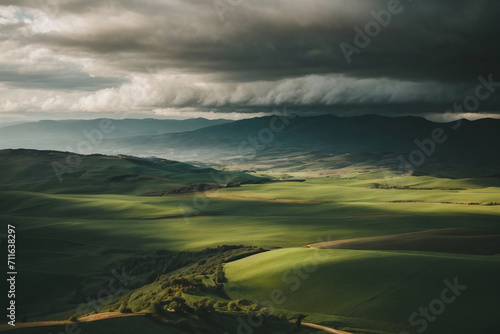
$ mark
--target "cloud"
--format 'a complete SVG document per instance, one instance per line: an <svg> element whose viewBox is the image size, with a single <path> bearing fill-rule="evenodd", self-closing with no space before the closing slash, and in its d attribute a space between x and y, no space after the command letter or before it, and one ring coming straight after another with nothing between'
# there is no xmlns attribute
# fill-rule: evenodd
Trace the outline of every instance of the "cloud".
<svg viewBox="0 0 500 334"><path fill-rule="evenodd" d="M182 0L161 1L157 0L49 0L45 1L3 0L0 9L0 74L1 112L36 110L80 112L101 112L128 109L146 111L174 108L194 108L198 111L272 107L281 104L313 109L336 106L348 108L372 106L377 110L389 109L394 106L413 105L425 112L462 99L475 84L478 75L491 75L500 81L500 44L494 43L500 31L496 13L500 12L500 3L489 0L468 1L464 0L402 1L403 13L393 16L391 22L348 65L339 46L342 42L354 44L355 27L362 29L373 19L371 11L379 12L387 7L387 0L274 0L245 0L224 13L222 23L212 1ZM500 98L494 98L484 105L485 110L500 110Z"/></svg>
<svg viewBox="0 0 500 334"><path fill-rule="evenodd" d="M176 68L185 71L215 73L236 80L277 79L309 74L342 73L360 77L388 77L404 79L449 80L473 80L478 73L499 71L495 53L500 47L490 41L500 31L494 13L500 9L500 5L492 1L480 0L474 2L439 0L433 1L403 2L405 9L401 15L393 18L390 24L349 66L346 62L339 46L341 42L353 43L354 27L364 27L372 18L369 10L379 11L387 7L387 1L377 0L369 1L317 0L305 2L296 0L260 1L243 1L241 5L226 13L224 22L220 22L211 1L109 1L82 3L78 1L68 1L62 4L52 29L33 36L33 42L68 53L82 52L98 55L104 62L132 71L144 71L153 64L163 69Z"/></svg>
<svg viewBox="0 0 500 334"><path fill-rule="evenodd" d="M14 66L4 66L0 65L0 77L2 82L10 87L26 89L55 90L70 90L93 91L107 87L112 87L121 85L125 80L121 79L101 77L93 77L74 69L64 68L61 72L58 68L33 71Z"/></svg>
<svg viewBox="0 0 500 334"><path fill-rule="evenodd" d="M173 119L199 118L214 119L223 119L238 120L250 118L259 117L273 114L269 112L260 112L256 113L248 112L233 112L229 113L225 112L207 111L201 111L194 108L189 107L187 108L167 108L157 109L153 110L155 117Z"/></svg>
<svg viewBox="0 0 500 334"><path fill-rule="evenodd" d="M204 107L208 108L225 107L255 107L285 105L293 106L378 105L417 103L451 103L460 97L464 90L454 86L429 82L418 83L387 79L359 79L336 75L321 76L317 75L274 81L268 81L233 83L216 83L203 81L204 77L199 75L185 75L162 73L150 75L136 75L129 82L118 88L100 90L82 98L72 106L72 110L91 111L100 111L147 107L153 108L190 107Z"/></svg>
<svg viewBox="0 0 500 334"><path fill-rule="evenodd" d="M500 114L494 113L482 112L484 113L434 113L426 114L425 117L428 120L435 122L443 123L447 123L455 121L461 119L466 119L472 121L485 118L489 118L500 119Z"/></svg>

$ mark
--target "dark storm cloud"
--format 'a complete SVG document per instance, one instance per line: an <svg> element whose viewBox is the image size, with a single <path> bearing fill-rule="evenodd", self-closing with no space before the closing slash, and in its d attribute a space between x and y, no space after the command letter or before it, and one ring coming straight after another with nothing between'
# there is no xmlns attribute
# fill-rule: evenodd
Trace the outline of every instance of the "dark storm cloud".
<svg viewBox="0 0 500 334"><path fill-rule="evenodd" d="M108 1L70 1L61 3L59 15L70 13L84 15L102 10L132 12L147 17L148 22L138 28L132 24L129 28L123 26L97 31L89 36L77 36L63 32L39 35L34 41L43 45L99 54L110 62L129 70L143 71L153 64L161 68L175 67L196 72L214 72L233 80L275 79L310 74L343 73L359 77L386 77L410 80L473 81L478 74L499 73L500 44L495 41L500 32L497 15L500 11L500 4L493 1L452 1L446 0L402 1L403 13L393 17L390 24L358 55L353 55L353 63L347 64L338 44L342 42L353 44L354 27L364 28L365 24L373 19L369 14L370 9L379 11L387 7L387 1L345 1L309 1L297 6L296 1L277 1L273 2L247 1L224 14L225 20L221 23L211 1L185 1L181 2L131 1L116 2Z"/></svg>
<svg viewBox="0 0 500 334"><path fill-rule="evenodd" d="M19 46L49 51L56 57L85 62L85 66L56 73L41 71L21 77L7 69L0 81L7 85L26 88L92 90L97 92L78 101L73 108L77 110L102 110L132 105L136 108L198 107L203 108L263 108L277 104L287 104L314 109L337 107L347 111L352 106L362 106L376 111L402 109L426 112L446 109L450 103L461 101L474 90L479 75L491 75L500 82L500 44L495 41L500 32L497 16L500 11L500 4L490 0L401 0L399 14L393 14L387 25L371 38L369 45L361 47L355 43L356 27L364 31L367 23L375 21L373 14L386 10L392 0L321 0L305 1L293 0L257 1L131 0L53 0L45 1L5 0L1 3L21 8L16 16L34 15L32 20L22 20L1 27ZM500 110L500 99L493 97L481 104L480 110ZM359 49L347 61L340 43L346 43ZM26 30L31 21L34 27L29 34ZM30 14L25 14L21 7L30 9Z"/></svg>
<svg viewBox="0 0 500 334"><path fill-rule="evenodd" d="M19 68L11 68L0 65L0 77L2 82L9 87L28 89L53 90L72 90L93 91L110 87L117 87L127 80L100 77L91 77L81 72L74 70L50 70L28 73L19 71Z"/></svg>

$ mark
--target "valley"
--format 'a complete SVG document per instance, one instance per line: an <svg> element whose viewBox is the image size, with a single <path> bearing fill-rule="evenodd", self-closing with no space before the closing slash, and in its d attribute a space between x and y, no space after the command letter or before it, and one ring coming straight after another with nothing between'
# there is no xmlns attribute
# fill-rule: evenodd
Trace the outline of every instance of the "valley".
<svg viewBox="0 0 500 334"><path fill-rule="evenodd" d="M251 164L246 164L246 158L228 155L212 168L209 159L194 165L165 158L106 153L81 154L49 150L17 149L0 150L0 220L16 227L19 278L17 284L18 313L23 315L13 333L37 333L39 329L59 331L69 324L89 333L111 333L111 327L128 334L129 327L148 328L148 332L191 333L249 332L260 333L288 333L299 316L305 315L301 333L335 330L350 333L412 333L425 327L428 334L452 329L454 333L494 332L500 325L495 314L488 311L496 306L500 261L500 180L494 176L495 165L484 163L481 169L453 171L437 161L451 162L443 156L410 173L398 170L397 151L371 149L372 153L362 152L365 147L345 148L353 152L305 153L307 145L293 148L288 139L277 139L257 154ZM468 287L455 302L444 305L448 311L431 323L418 310L438 297L444 284L456 280ZM247 123L243 121L212 126L198 131L219 131L221 127ZM470 322L470 316L478 317L482 322Z"/></svg>
<svg viewBox="0 0 500 334"><path fill-rule="evenodd" d="M500 43L500 2L488 0L463 1L335 0L189 0L2 0L0 6L0 260L4 278L0 280L0 334L500 334Z"/></svg>
<svg viewBox="0 0 500 334"><path fill-rule="evenodd" d="M498 277L500 242L499 212L496 206L447 204L441 202L472 202L484 204L500 201L499 179L441 179L428 176L394 176L381 179L377 174L362 174L347 178L308 178L303 182L271 182L261 174L250 175L239 172L233 173L234 181L244 182L237 187L208 189L199 192L156 196L139 196L147 189L172 189L167 170L176 172L174 186L209 180L210 169L197 169L177 163L126 158L120 159L104 156L82 157L82 166L60 184L48 167L46 183L29 182L30 173L25 174L26 180L19 185L4 184L0 196L3 206L1 218L16 226L19 236L19 270L25 273L19 283L21 312L31 321L66 319L73 313L85 295L94 295L114 270L120 272L122 266L138 256L148 257L161 250L177 253L202 251L226 245L239 245L260 248L264 253L243 258L223 265L227 282L222 284L227 294L199 292L194 300L187 291L181 294L192 302L205 296L214 302L247 299L258 303L270 298L273 288L287 292L287 300L275 306L276 312L289 319L306 312L308 321L355 333L403 331L411 310L429 299L442 279L458 277L481 291L466 297L456 312L483 312L472 306L480 302L485 308L495 303L493 277ZM120 300L162 273L169 278L168 269L159 263L144 270L114 298ZM29 171L30 162L59 153L38 151L3 151L12 159L20 159ZM298 277L284 275L310 259L314 262ZM131 308L135 312L150 311L152 297ZM109 181L109 175L119 175L133 172L138 176ZM457 321L456 333L472 330ZM117 301L102 304L103 310L118 311L112 307ZM490 327L497 322L493 316L483 324ZM408 300L407 309L399 307L402 299ZM155 175L154 183L148 183L148 175ZM24 174L17 172L16 176L21 182ZM412 191L405 189L409 186L423 190ZM380 189L377 184L392 185ZM435 324L436 333L443 325ZM4 166L12 161L2 159Z"/></svg>

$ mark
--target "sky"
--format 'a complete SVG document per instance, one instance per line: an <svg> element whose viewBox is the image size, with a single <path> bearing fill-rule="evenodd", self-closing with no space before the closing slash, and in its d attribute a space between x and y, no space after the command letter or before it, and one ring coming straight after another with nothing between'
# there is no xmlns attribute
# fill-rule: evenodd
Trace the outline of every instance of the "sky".
<svg viewBox="0 0 500 334"><path fill-rule="evenodd" d="M483 87L481 99L474 99L481 77L487 81L500 83L499 2L490 0L281 0L0 0L0 122L24 120L110 117L115 118L132 117L185 118L198 117L238 119L268 114L284 107L302 114L331 113L341 115L373 113L389 115L420 115L434 119L498 117L500 110L500 85ZM468 102L467 109L453 107Z"/></svg>

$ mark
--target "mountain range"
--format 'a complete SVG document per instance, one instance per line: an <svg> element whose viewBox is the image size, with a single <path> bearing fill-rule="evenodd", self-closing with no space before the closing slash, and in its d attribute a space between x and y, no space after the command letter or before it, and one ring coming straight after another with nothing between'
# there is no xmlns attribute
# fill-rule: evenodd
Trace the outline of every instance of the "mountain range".
<svg viewBox="0 0 500 334"><path fill-rule="evenodd" d="M111 119L102 118L89 120L45 120L4 126L0 128L0 149L17 148L64 150L75 151L79 143L83 141L89 141L95 145L100 144L102 140L113 138L121 138L145 135L155 135L196 130L204 127L232 122L224 119L212 120L197 118L184 120L162 119Z"/></svg>
<svg viewBox="0 0 500 334"><path fill-rule="evenodd" d="M139 120L45 121L10 126L0 129L0 148L14 148L53 149L83 153L122 154L145 157L157 157L205 165L242 170L273 171L288 173L309 171L333 175L343 175L353 170L368 171L388 171L402 174L427 175L450 177L472 177L498 175L500 138L497 133L500 128L500 120L484 119L473 121L462 120L449 123L435 123L419 117L388 117L373 115L350 117L339 117L331 115L304 117L290 115L286 116L268 116L237 121L194 119L182 121L145 119ZM114 129L108 134L99 130L103 121L113 125Z"/></svg>
<svg viewBox="0 0 500 334"><path fill-rule="evenodd" d="M110 154L120 152L133 155L170 157L183 161L199 161L213 165L230 166L234 168L289 171L320 170L337 170L352 166L368 169L375 167L401 172L453 177L476 176L485 176L498 173L500 138L497 133L500 128L500 120L488 119L447 123L437 123L416 117L400 117L394 118L372 115L353 117L338 117L331 115L309 117L296 117L281 123L276 116L248 119L204 128L188 132L130 137L106 141L99 149Z"/></svg>

